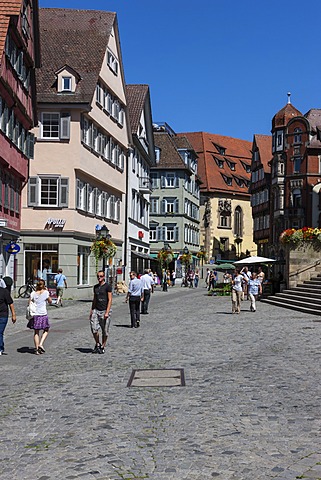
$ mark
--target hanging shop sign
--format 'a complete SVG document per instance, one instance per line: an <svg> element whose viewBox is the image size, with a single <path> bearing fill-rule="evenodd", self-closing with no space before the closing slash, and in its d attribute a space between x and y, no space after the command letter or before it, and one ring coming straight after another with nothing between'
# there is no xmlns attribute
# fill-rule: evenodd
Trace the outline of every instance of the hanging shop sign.
<svg viewBox="0 0 321 480"><path fill-rule="evenodd" d="M20 252L20 246L18 244L14 243L10 243L5 246L5 250L7 253L15 255L16 254Z"/></svg>
<svg viewBox="0 0 321 480"><path fill-rule="evenodd" d="M60 219L48 218L46 223L45 225L45 229L49 230L50 229L56 229L60 228L61 229L65 226L66 220L64 219Z"/></svg>

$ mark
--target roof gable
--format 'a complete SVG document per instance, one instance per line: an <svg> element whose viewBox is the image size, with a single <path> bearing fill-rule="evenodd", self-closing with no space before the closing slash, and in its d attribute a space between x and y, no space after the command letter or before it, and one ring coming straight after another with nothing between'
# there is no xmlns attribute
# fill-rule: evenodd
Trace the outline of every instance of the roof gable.
<svg viewBox="0 0 321 480"><path fill-rule="evenodd" d="M186 136L192 145L198 156L198 171L203 183L201 187L202 192L215 191L232 191L236 193L248 194L248 188L250 179L251 151L251 143L247 141L239 139L203 132L188 132L177 134ZM221 152L225 153L218 153L218 146Z"/></svg>
<svg viewBox="0 0 321 480"><path fill-rule="evenodd" d="M40 9L40 32L42 59L42 66L37 75L37 83L38 101L53 103L74 102L89 103L93 97L101 68L106 52L109 38L116 20L116 14L111 12L88 10L54 9ZM58 95L55 86L55 73L61 69L62 65L67 65L77 72L81 79L72 98L68 95Z"/></svg>

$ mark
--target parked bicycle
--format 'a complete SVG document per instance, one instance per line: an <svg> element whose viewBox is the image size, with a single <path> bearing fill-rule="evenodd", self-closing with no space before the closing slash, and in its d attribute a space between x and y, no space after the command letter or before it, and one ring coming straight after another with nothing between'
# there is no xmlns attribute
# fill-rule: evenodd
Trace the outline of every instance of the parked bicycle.
<svg viewBox="0 0 321 480"><path fill-rule="evenodd" d="M32 291L35 291L35 286L32 278L29 278L26 284L21 286L18 291L18 297L23 298L29 298L31 294Z"/></svg>

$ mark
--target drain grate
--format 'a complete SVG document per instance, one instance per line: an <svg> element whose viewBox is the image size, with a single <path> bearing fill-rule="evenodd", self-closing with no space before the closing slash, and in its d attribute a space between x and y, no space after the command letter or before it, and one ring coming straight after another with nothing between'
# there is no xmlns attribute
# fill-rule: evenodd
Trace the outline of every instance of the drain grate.
<svg viewBox="0 0 321 480"><path fill-rule="evenodd" d="M170 387L185 386L185 382L184 369L178 368L176 369L134 369L132 372L128 382L127 387Z"/></svg>

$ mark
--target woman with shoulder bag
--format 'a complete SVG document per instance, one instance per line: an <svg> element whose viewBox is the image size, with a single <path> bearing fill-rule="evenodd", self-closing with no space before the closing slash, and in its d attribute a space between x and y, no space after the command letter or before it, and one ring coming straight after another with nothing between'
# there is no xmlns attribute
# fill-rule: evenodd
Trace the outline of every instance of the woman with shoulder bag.
<svg viewBox="0 0 321 480"><path fill-rule="evenodd" d="M239 314L241 309L241 300L243 291L242 288L242 282L245 280L247 284L247 280L240 273L240 269L235 269L233 281L232 279L232 311L233 315L235 313Z"/></svg>
<svg viewBox="0 0 321 480"><path fill-rule="evenodd" d="M48 318L46 305L47 303L51 304L52 300L46 287L44 280L39 280L36 286L36 291L32 292L29 300L29 304L33 301L36 307L34 316L32 321L28 322L28 327L34 330L34 334L35 354L37 355L45 353L44 344L49 332L50 326ZM40 330L43 330L43 333L40 339Z"/></svg>

